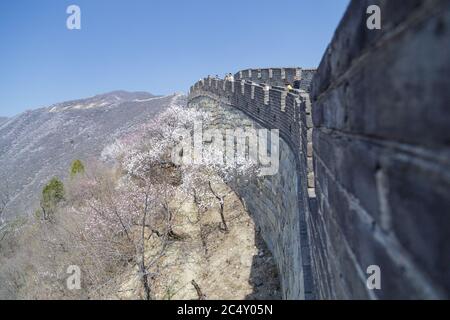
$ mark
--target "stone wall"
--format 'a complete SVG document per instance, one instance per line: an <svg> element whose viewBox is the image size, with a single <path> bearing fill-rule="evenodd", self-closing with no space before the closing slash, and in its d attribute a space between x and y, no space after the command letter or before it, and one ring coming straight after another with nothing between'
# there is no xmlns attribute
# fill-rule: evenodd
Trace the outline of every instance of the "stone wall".
<svg viewBox="0 0 450 320"><path fill-rule="evenodd" d="M314 131L313 141L318 213L310 227L311 241L314 245L313 265L319 298L450 298L450 110L449 106L450 98L450 5L449 1L432 0L428 1L363 1L352 1L321 63L312 85ZM368 30L366 26L366 8L373 3L381 8L382 30ZM378 265L381 269L382 290L366 290L367 268L371 265Z"/></svg>
<svg viewBox="0 0 450 320"><path fill-rule="evenodd" d="M269 249L275 258L280 275L282 295L284 299L304 299L310 296L305 297L302 253L298 201L298 176L291 173L296 172L296 155L285 142L281 141L279 147L280 161L278 174L271 176L261 177L248 183L238 185L235 191L239 194L253 218ZM190 106L210 113L211 122L204 124L204 129L220 129L224 135L226 130L239 128L244 129L252 128L257 129L262 127L258 123L238 109L229 105L228 101L214 95L206 93L190 100Z"/></svg>
<svg viewBox="0 0 450 320"><path fill-rule="evenodd" d="M297 188L299 235L287 238L299 242L301 253L299 270L284 270L290 273L303 275L303 295L284 295L291 298L348 299L383 299L450 298L450 111L449 107L450 97L450 6L448 0L409 0L403 1L381 0L352 0L310 85L314 72L298 68L245 70L236 74L234 82L205 78L191 87L190 100L208 96L221 100L245 113L262 126L279 129L282 138L294 156ZM367 9L371 4L381 7L382 30L370 30L366 27ZM369 290L366 284L368 278L367 267L376 265L381 269L381 290ZM293 246L282 241L282 235L273 232L274 228L264 237L273 247ZM285 91L282 85L300 75L303 79L302 90ZM269 217L256 197L249 206L266 221ZM288 265L285 255L274 252L279 265ZM279 208L275 218L285 221L286 212ZM291 292L296 284L284 282L285 292Z"/></svg>
<svg viewBox="0 0 450 320"><path fill-rule="evenodd" d="M307 92L302 90L293 90L288 93L284 87L272 86L246 80L226 81L221 79L205 78L194 85L191 89L189 97L190 104L203 97L208 97L219 101L223 104L229 105L241 111L263 127L269 129L279 129L282 140L280 171L275 177L269 177L251 188L246 188L241 194L246 201L248 207L255 217L255 221L263 231L263 236L277 261L281 277L284 297L288 299L310 299L314 297L311 267L310 249L308 243L307 225L305 220L310 217L310 211L316 208L315 202L314 179L312 155L312 133L311 104ZM274 72L271 78L274 83L284 81L282 73ZM304 86L309 89L309 70L305 75ZM295 207L291 205L292 201L298 203ZM284 193L289 194L288 198L283 197ZM293 189L296 197L291 197ZM293 161L294 165L286 165Z"/></svg>
<svg viewBox="0 0 450 320"><path fill-rule="evenodd" d="M300 89L304 90L308 90L313 76L315 72L315 69L289 68L264 68L262 69L248 69L240 71L234 75L235 80L245 80L257 83L261 83L267 84L271 86L285 87L286 82L293 84L295 79L300 79Z"/></svg>

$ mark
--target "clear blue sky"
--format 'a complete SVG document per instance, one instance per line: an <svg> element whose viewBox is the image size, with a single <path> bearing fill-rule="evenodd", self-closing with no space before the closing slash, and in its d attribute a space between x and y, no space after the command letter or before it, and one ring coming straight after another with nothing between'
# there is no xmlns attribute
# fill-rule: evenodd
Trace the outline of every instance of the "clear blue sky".
<svg viewBox="0 0 450 320"><path fill-rule="evenodd" d="M291 0L285 1L263 0L73 0L16 0L0 2L0 116L11 116L27 110L67 100L85 97L114 90L147 91L156 94L167 94L175 92L187 92L189 86L200 78L209 74L222 74L250 67L285 66L317 67L349 0ZM82 30L71 30L66 29L66 9L71 3L81 7Z"/></svg>

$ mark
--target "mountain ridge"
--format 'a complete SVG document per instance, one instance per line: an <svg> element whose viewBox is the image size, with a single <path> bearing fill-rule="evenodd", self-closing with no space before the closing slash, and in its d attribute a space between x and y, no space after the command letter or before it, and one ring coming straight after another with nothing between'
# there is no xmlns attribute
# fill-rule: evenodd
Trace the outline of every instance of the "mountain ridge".
<svg viewBox="0 0 450 320"><path fill-rule="evenodd" d="M62 179L66 177L71 162L77 158L87 163L92 159L98 159L105 147L128 132L132 131L142 125L172 104L185 104L185 96L178 94L163 96L157 96L144 92L113 91L91 97L58 103L50 106L24 112L6 121L0 121L0 183L3 188L7 185L11 198L6 211L6 216L11 218L22 214L29 215L33 213L38 201L40 192L47 181L55 176Z"/></svg>
<svg viewBox="0 0 450 320"><path fill-rule="evenodd" d="M107 93L99 94L86 98L71 100L54 104L46 108L51 112L55 112L68 110L75 109L83 109L82 105L86 109L115 105L119 105L124 102L128 102L132 101L137 102L142 102L147 101L150 99L160 98L163 96L158 96L142 91L132 92L121 90L115 90Z"/></svg>

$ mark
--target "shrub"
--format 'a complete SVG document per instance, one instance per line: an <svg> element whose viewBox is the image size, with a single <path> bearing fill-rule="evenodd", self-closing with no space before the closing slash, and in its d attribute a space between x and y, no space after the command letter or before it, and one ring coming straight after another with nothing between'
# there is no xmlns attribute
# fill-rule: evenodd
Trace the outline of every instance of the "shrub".
<svg viewBox="0 0 450 320"><path fill-rule="evenodd" d="M41 204L41 208L43 212L44 219L49 219L54 212L58 204L62 202L65 198L64 184L57 178L53 178L43 189L42 193Z"/></svg>
<svg viewBox="0 0 450 320"><path fill-rule="evenodd" d="M83 164L79 159L73 161L70 170L70 177L73 178L77 175L79 174L83 174L85 172L85 168Z"/></svg>

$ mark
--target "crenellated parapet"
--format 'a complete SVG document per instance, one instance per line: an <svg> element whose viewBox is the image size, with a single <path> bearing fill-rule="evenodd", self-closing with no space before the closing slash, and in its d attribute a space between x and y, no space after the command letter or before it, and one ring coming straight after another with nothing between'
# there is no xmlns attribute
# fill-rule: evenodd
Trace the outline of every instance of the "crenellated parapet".
<svg viewBox="0 0 450 320"><path fill-rule="evenodd" d="M284 69L261 69L257 72L246 70L237 74L237 79L231 81L227 80L208 77L200 80L190 88L189 103L205 96L240 110L262 126L268 129L278 129L282 139L292 151L296 168L289 176L296 177L297 185L292 187L296 189L297 196L295 200L298 213L288 214L296 217L300 234L291 236L300 238L297 245L301 245L301 261L302 267L298 270L291 270L281 277L283 278L302 278L302 284L285 282L285 297L296 298L312 298L314 294L313 290L310 251L306 219L313 214L316 207L315 182L314 176L312 138L313 134L311 102L307 90L287 90L285 86L270 85L267 83L282 84L284 79L302 78L302 68L286 68ZM275 247L281 247L280 251L275 249L274 255L280 265L290 265L289 259L278 252L284 252L283 247L291 245L284 243L278 243ZM265 237L272 243L279 242L279 235L273 233ZM288 213L281 209L276 213L280 222L284 221ZM308 89L311 77L303 78L303 86ZM303 292L297 295L293 294L300 285ZM256 77L255 82L248 79ZM281 195L272 195L277 199ZM257 198L249 201L259 201Z"/></svg>
<svg viewBox="0 0 450 320"><path fill-rule="evenodd" d="M315 69L289 68L264 68L262 69L248 69L237 72L234 76L235 80L244 80L262 84L266 84L271 86L275 86L284 87L286 83L293 84L296 80L300 81L300 89L302 90L309 91L309 87L313 76L316 71Z"/></svg>
<svg viewBox="0 0 450 320"><path fill-rule="evenodd" d="M208 77L201 80L191 87L189 98L190 99L207 94L212 94L226 100L227 103L243 111L265 127L271 129L279 129L281 137L295 150L299 150L301 154L305 154L307 158L312 156L312 130L311 105L308 92L301 90L286 90L286 88L278 86L272 86L247 80L240 80L230 81ZM313 175L312 166L309 166L311 178ZM313 188L313 179L310 179L311 190ZM286 69L284 70L302 70L301 69Z"/></svg>
<svg viewBox="0 0 450 320"><path fill-rule="evenodd" d="M283 86L271 86L266 83L267 78L275 82L296 77L304 80L304 87L308 88L314 71L310 70L305 71L300 68L276 68L272 69L254 69L237 72L237 80L230 81L209 77L202 79L190 88L189 101L199 96L212 95L221 99L228 104L241 110L268 129L280 129L280 135L291 147L294 151L298 153L298 157L301 162L300 169L305 171L309 198L315 198L312 137L313 127L311 102L308 91L294 89L289 91ZM255 77L258 82L248 80ZM309 75L306 79L301 76Z"/></svg>

